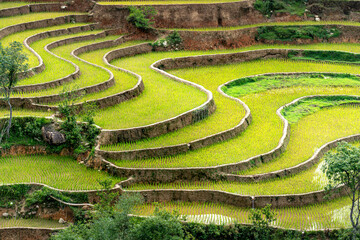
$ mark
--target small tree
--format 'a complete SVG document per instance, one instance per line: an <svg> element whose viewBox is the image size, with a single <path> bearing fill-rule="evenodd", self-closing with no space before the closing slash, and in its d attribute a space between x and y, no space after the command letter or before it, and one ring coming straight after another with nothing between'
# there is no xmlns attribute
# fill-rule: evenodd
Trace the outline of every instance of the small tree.
<svg viewBox="0 0 360 240"><path fill-rule="evenodd" d="M329 180L329 183L326 188L328 190L334 189L342 185L346 186L347 195L351 198L350 218L353 229L353 239L357 239L357 235L359 234L360 200L360 147L356 147L350 144L345 142L341 142L337 147L335 152L328 152L325 156L325 163L322 168L323 171L326 175Z"/></svg>
<svg viewBox="0 0 360 240"><path fill-rule="evenodd" d="M3 96L3 100L6 101L9 108L9 120L7 126L1 131L0 136L0 144L5 134L6 134L6 137L9 137L12 119L12 106L10 101L10 97L13 90L13 87L17 84L18 80L18 75L22 72L26 71L28 68L28 64L24 63L28 60L26 56L22 51L22 44L16 41L9 44L9 46L4 48L0 42L0 81L1 93Z"/></svg>

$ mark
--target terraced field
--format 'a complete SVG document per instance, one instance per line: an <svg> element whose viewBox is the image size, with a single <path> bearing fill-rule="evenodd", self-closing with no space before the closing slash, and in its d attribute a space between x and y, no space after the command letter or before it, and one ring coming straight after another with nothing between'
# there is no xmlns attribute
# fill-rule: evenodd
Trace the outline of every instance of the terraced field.
<svg viewBox="0 0 360 240"><path fill-rule="evenodd" d="M320 169L323 162L322 157L328 148L341 139L351 142L360 142L359 88L360 84L359 63L360 44L353 40L349 43L339 41L312 41L297 45L290 41L273 43L259 42L255 45L241 48L198 51L158 51L147 38L132 39L83 19L85 13L61 12L41 12L0 18L0 33L4 32L7 26L63 16L65 21L34 27L25 27L2 37L1 44L6 45L15 40L24 43L30 67L46 66L19 82L19 87L26 90L13 92L13 100L30 100L29 106L16 105L14 116L49 116L55 113L60 101L60 94L65 90L83 91L83 95L73 103L81 107L86 102L92 102L99 107L94 118L96 124L102 128L96 152L101 168L89 169L69 157L49 155L14 156L0 158L0 184L38 183L62 190L98 190L98 181L109 179L114 188L122 187L124 191L138 192L147 197L147 203L136 208L138 215L149 215L155 207L151 202L160 202L166 209L177 209L192 221L224 223L240 222L247 223L251 206L260 207L271 202L278 216L274 226L307 230L348 227L347 210L350 202L340 194L326 200L323 190L327 182ZM345 34L347 26L358 30L359 22L320 22L304 21L297 22L266 23L211 29L177 29L184 34L192 31L196 34L258 28L265 26L337 26ZM125 1L99 2L99 4L168 4L230 2L226 1ZM328 52L347 53L353 60L336 61ZM320 51L322 59L307 58L300 55L311 50ZM0 226L28 226L28 223L0 220ZM24 4L0 2L0 10ZM53 228L57 226L41 221L33 225ZM5 118L9 111L1 107L0 116ZM35 83L39 88L33 89Z"/></svg>

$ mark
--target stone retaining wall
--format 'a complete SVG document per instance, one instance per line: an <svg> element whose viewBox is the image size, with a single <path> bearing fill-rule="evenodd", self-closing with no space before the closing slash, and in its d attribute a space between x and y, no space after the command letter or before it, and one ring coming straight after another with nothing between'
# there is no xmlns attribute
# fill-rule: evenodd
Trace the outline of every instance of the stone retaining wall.
<svg viewBox="0 0 360 240"><path fill-rule="evenodd" d="M64 4L58 3L49 3L45 4L34 4L17 7L12 8L2 9L0 11L0 17L7 17L19 15L28 14L36 12L60 12L65 11L68 9L63 9L60 7Z"/></svg>
<svg viewBox="0 0 360 240"><path fill-rule="evenodd" d="M285 13L278 14L269 19L265 17L253 7L254 1L244 1L224 3L200 4L174 4L152 5L157 12L157 13L154 19L156 28L189 28L212 27L232 26L252 24L263 22L288 21L299 21L303 18ZM100 22L105 26L110 27L116 26L125 29L131 28L130 24L127 23L126 19L129 14L127 6L121 5L101 5L97 4L93 9L95 19Z"/></svg>
<svg viewBox="0 0 360 240"><path fill-rule="evenodd" d="M354 43L358 43L360 38L360 26L334 25L323 25L327 28L332 28L337 27L341 32L341 36L323 40L315 39L298 39L291 41L285 41L263 40L260 41L256 40L258 29L257 27L246 28L228 31L178 31L182 39L185 50L198 50L221 49L229 49L250 46L258 44L308 44L322 42L340 43L345 42Z"/></svg>
<svg viewBox="0 0 360 240"><path fill-rule="evenodd" d="M196 84L177 78L170 77L174 80L180 82L193 86L206 93L208 97L207 101L200 106L175 117L159 122L150 125L127 129L109 130L103 130L100 135L100 144L111 144L121 142L128 142L142 139L155 137L178 129L201 120L214 112L216 107L211 92ZM145 53L152 52L152 47L147 43L112 51L106 55L107 62L111 62L114 59ZM156 70L158 68L152 67Z"/></svg>
<svg viewBox="0 0 360 240"><path fill-rule="evenodd" d="M196 202L208 202L225 204L245 208L262 208L271 203L272 208L299 207L314 204L318 204L327 201L346 195L345 187L338 192L333 192L333 194L327 198L327 193L324 191L319 191L301 194L276 195L268 196L252 196L235 194L217 190L179 190L163 189L153 190L125 191L123 192L138 193L144 197L145 202L168 202L173 201Z"/></svg>
<svg viewBox="0 0 360 240"><path fill-rule="evenodd" d="M92 18L91 16L87 15L71 15L67 16L58 17L51 19L47 19L36 21L23 23L15 25L13 25L0 29L0 39L12 34L15 33L32 29L35 29L42 28L70 23L73 21L78 22L91 22Z"/></svg>

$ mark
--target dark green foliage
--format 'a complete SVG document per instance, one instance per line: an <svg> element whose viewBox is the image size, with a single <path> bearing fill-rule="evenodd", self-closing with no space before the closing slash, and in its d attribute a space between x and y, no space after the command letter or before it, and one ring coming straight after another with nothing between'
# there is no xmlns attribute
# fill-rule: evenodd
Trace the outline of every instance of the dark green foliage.
<svg viewBox="0 0 360 240"><path fill-rule="evenodd" d="M327 39L339 36L342 33L336 28L327 29L323 26L268 26L258 27L258 33L255 40L270 40L291 41L297 39Z"/></svg>
<svg viewBox="0 0 360 240"><path fill-rule="evenodd" d="M13 145L25 145L29 146L38 145L46 145L44 141L43 141L41 128L45 125L50 123L52 121L45 118L25 117L20 118L14 118L12 122L12 127L10 130L10 134L8 139L6 143L2 143L0 146L5 147L9 147Z"/></svg>
<svg viewBox="0 0 360 240"><path fill-rule="evenodd" d="M323 108L342 105L342 104L359 103L360 99L353 96L343 96L322 96L310 98L306 98L299 101L291 105L284 108L281 113L290 123L295 123L301 118L316 112Z"/></svg>
<svg viewBox="0 0 360 240"><path fill-rule="evenodd" d="M152 28L151 25L153 25L153 19L156 14L157 14L156 10L152 7L151 6L137 7L133 6L128 6L129 12L130 12L128 18L127 16L127 21L131 23L137 28L144 30L148 30Z"/></svg>
<svg viewBox="0 0 360 240"><path fill-rule="evenodd" d="M0 186L0 207L10 208L14 207L15 203L16 202L20 201L25 194L30 190L30 186L22 184L18 184L16 185L6 185Z"/></svg>
<svg viewBox="0 0 360 240"><path fill-rule="evenodd" d="M289 53L289 58L301 59L314 60L318 60L331 61L342 62L359 63L360 61L360 54L356 54L352 53L335 51L322 51L310 50L306 50L302 52L302 56L300 57L295 57L297 54L290 52Z"/></svg>
<svg viewBox="0 0 360 240"><path fill-rule="evenodd" d="M79 154L83 153L87 151L92 151L95 145L98 134L100 134L100 130L94 124L93 116L96 108L93 106L85 104L83 113L86 123L82 124L77 124L77 114L75 113L75 109L73 105L69 105L69 101L65 101L59 106L59 110L61 114L65 119L61 124L61 128L60 132L64 134L66 138L65 147L73 149L75 154Z"/></svg>
<svg viewBox="0 0 360 240"><path fill-rule="evenodd" d="M98 212L91 222L74 225L70 227L59 232L59 234L52 236L52 240L70 240L68 239L85 240L89 239L96 240L116 240L120 239L123 240L127 239L131 240L129 234L134 225L132 219L129 215L135 205L141 203L141 198L137 195L129 195L125 194L120 196L119 200L114 207L114 211L109 215L108 212L102 212L103 208L95 208Z"/></svg>
<svg viewBox="0 0 360 240"><path fill-rule="evenodd" d="M267 206L261 209L257 209L257 208L251 210L249 217L249 219L253 225L254 229L255 229L254 233L255 239L271 239L271 230L269 227L271 223L272 222L276 220L275 213L271 210L271 206L269 203Z"/></svg>
<svg viewBox="0 0 360 240"><path fill-rule="evenodd" d="M265 16L269 18L274 14L276 13L285 12L294 15L302 16L305 12L306 6L306 1L296 0L256 0L254 4L254 8L259 11Z"/></svg>
<svg viewBox="0 0 360 240"><path fill-rule="evenodd" d="M26 195L26 206L31 206L35 204L48 203L46 202L59 203L50 197L51 196L52 196L56 198L65 202L74 203L83 203L88 202L88 197L86 193L79 192L69 193L65 193L61 192L45 187L44 187L40 189L32 192L31 193Z"/></svg>
<svg viewBox="0 0 360 240"><path fill-rule="evenodd" d="M132 229L131 238L133 240L141 240L145 239L160 240L179 240L184 239L184 232L181 224L178 215L169 213L169 212L157 209L156 209L153 216L147 218L138 224Z"/></svg>
<svg viewBox="0 0 360 240"><path fill-rule="evenodd" d="M161 39L151 44L154 47L169 47L175 49L175 50L179 50L178 48L182 42L182 39L180 35L177 31L175 31L170 34L164 39Z"/></svg>

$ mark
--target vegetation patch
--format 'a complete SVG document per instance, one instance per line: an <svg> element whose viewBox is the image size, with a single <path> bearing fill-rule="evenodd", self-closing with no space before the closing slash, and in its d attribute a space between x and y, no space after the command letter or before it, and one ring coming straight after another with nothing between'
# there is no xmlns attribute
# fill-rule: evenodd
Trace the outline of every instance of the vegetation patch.
<svg viewBox="0 0 360 240"><path fill-rule="evenodd" d="M258 32L255 40L271 40L288 41L292 41L296 39L322 39L326 40L330 38L338 37L342 33L339 29L335 27L329 29L322 26L299 26L295 27L289 26L264 26L258 28Z"/></svg>
<svg viewBox="0 0 360 240"><path fill-rule="evenodd" d="M293 123L297 122L300 118L318 111L323 108L324 108L346 104L355 103L359 103L359 99L355 97L351 96L320 96L313 98L306 98L295 103L295 104L285 107L282 111L282 115L290 122L288 123Z"/></svg>
<svg viewBox="0 0 360 240"><path fill-rule="evenodd" d="M294 15L303 16L305 12L306 6L306 1L290 0L256 0L254 4L254 8L259 11L265 16L269 18L274 14L279 13L288 13Z"/></svg>
<svg viewBox="0 0 360 240"><path fill-rule="evenodd" d="M299 54L298 53L297 51L290 51L288 55L289 59L294 59L315 60L319 60L328 61L341 62L356 63L360 63L360 54L356 54L347 52L333 51L320 51L310 50L306 50L301 53L301 56L295 56Z"/></svg>

